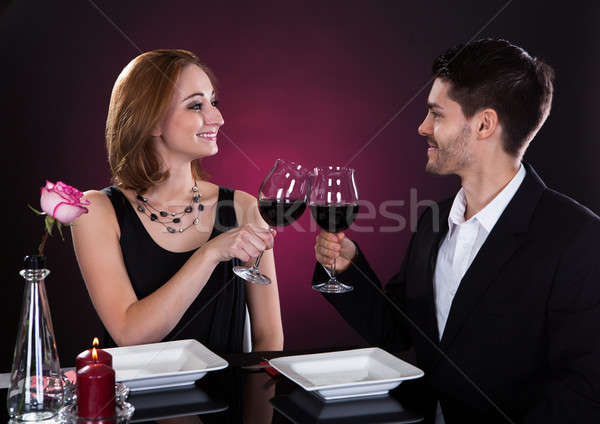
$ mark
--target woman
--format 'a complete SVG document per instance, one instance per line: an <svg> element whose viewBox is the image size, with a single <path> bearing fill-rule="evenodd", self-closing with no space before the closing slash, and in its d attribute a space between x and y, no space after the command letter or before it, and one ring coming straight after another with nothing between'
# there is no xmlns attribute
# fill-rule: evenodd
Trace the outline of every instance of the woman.
<svg viewBox="0 0 600 424"><path fill-rule="evenodd" d="M84 196L91 202L88 214L80 217L72 228L76 256L92 302L111 338L120 346L189 338L195 338L216 352L241 352L246 303L251 314L253 350L282 350L283 336L272 245L274 237L258 214L256 198L244 192L220 187L207 181L200 165L200 159L217 154L217 134L224 121L218 108L211 73L193 53L183 50L156 50L139 55L123 69L114 86L110 101L106 130L107 149L114 185L101 191L87 191ZM232 273L232 262L251 264L262 250L266 250L260 264L260 271L271 278L272 285L262 286L246 283Z"/></svg>

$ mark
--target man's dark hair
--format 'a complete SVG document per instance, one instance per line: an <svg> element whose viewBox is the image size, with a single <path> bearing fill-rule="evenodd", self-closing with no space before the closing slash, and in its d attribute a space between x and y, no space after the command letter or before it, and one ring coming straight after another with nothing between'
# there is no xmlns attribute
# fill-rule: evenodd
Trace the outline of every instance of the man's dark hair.
<svg viewBox="0 0 600 424"><path fill-rule="evenodd" d="M524 151L528 144L535 135L549 114L553 95L554 70L541 60L531 56L523 49L502 39L484 39L454 46L436 58L433 65L433 75L451 83L448 93L450 98L459 103L465 116L469 119L477 112L485 108L495 109L503 129L504 150L509 154L517 156Z"/></svg>

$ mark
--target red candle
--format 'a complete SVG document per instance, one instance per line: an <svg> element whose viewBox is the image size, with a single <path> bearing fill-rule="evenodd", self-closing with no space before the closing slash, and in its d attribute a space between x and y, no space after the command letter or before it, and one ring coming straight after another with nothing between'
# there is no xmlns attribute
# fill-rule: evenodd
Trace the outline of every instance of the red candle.
<svg viewBox="0 0 600 424"><path fill-rule="evenodd" d="M92 356L92 349L87 350L80 353L76 358L76 371L84 367L84 366L96 363L102 363L112 368L112 357L109 353L97 348L96 351L97 351L98 359L95 361ZM99 341L97 337L93 341L93 347L97 347L99 345Z"/></svg>
<svg viewBox="0 0 600 424"><path fill-rule="evenodd" d="M107 418L115 415L115 371L110 367L101 363L95 363L85 366L77 371L77 392L78 416L85 418ZM91 355L95 356L95 347Z"/></svg>

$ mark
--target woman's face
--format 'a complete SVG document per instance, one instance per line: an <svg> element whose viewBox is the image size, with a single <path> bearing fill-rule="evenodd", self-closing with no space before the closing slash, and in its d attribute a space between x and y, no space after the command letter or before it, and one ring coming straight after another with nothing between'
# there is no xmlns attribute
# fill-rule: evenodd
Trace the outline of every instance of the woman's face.
<svg viewBox="0 0 600 424"><path fill-rule="evenodd" d="M167 162L171 159L187 161L214 155L219 151L216 141L219 128L224 124L223 118L217 107L214 89L207 74L197 65L188 65L182 70L176 83L171 102L165 117L153 133L159 152L166 156Z"/></svg>

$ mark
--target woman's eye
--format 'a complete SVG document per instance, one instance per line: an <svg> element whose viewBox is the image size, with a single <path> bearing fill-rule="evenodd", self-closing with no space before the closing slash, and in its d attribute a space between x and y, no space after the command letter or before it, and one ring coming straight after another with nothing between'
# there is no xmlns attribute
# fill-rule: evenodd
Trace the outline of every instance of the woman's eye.
<svg viewBox="0 0 600 424"><path fill-rule="evenodd" d="M212 106L215 107L219 104L219 101L217 100L213 100L211 103Z"/></svg>
<svg viewBox="0 0 600 424"><path fill-rule="evenodd" d="M193 104L190 108L190 109L195 110L201 110L202 106L202 103L197 103Z"/></svg>

